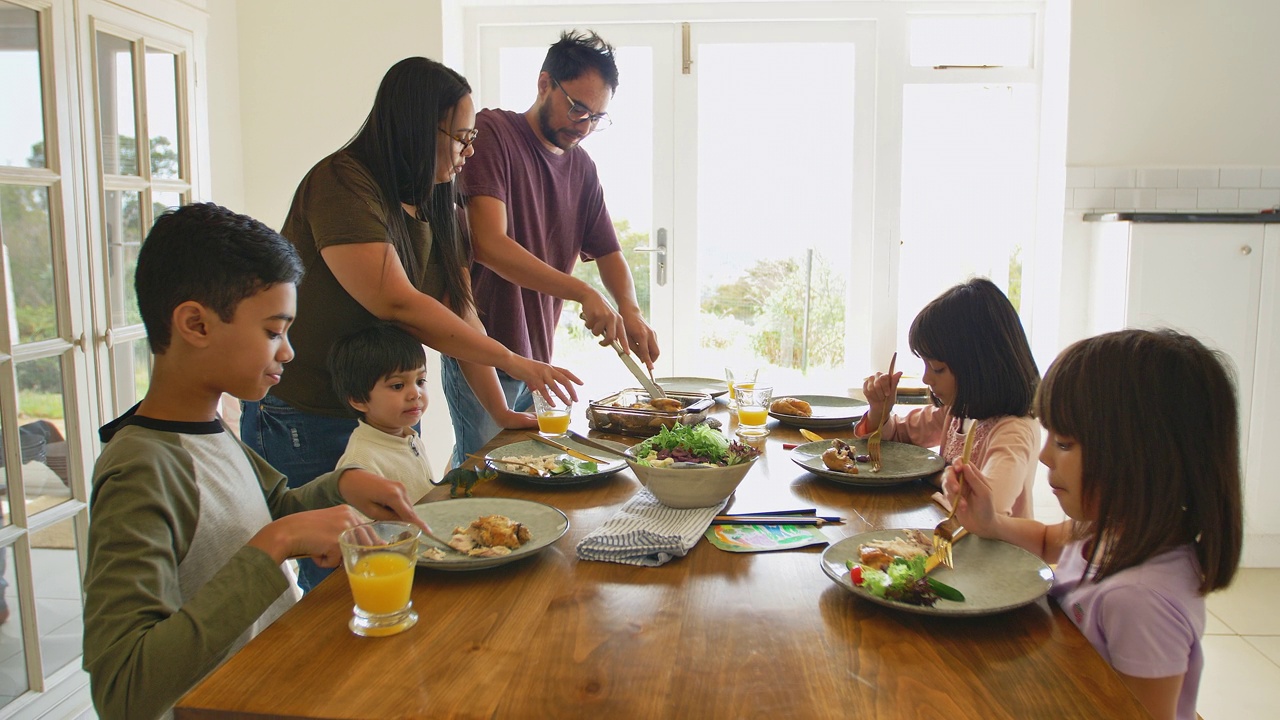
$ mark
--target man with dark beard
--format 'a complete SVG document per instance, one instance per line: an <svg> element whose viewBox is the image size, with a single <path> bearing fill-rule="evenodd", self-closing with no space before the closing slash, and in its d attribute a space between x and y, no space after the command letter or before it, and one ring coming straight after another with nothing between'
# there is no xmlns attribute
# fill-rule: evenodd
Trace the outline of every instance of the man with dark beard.
<svg viewBox="0 0 1280 720"><path fill-rule="evenodd" d="M466 204L475 261L472 267L472 288L479 315L490 336L518 355L546 362L552 358L554 332L565 299L580 302L587 327L607 345L617 339L649 367L660 354L655 334L641 314L631 276L608 213L594 162L579 145L582 139L611 125L606 109L619 83L613 48L594 33L565 32L549 49L537 79L538 97L525 113L488 108L477 114L475 151L459 181ZM468 386L457 360L442 356L442 386L451 411L456 441L452 464L459 465L499 431ZM510 409L519 411L531 406L532 396L525 384L498 371ZM617 309L600 292L570 274L579 258L597 263L602 281Z"/></svg>

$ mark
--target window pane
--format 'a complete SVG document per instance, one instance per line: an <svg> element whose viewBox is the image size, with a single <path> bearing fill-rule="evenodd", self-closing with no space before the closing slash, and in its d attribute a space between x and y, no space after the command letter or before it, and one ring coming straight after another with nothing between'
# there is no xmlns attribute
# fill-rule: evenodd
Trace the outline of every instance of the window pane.
<svg viewBox="0 0 1280 720"><path fill-rule="evenodd" d="M904 86L902 193L898 332L899 358L912 357L907 347L907 331L916 313L943 290L974 275L987 276L1007 293L1016 307L1020 307L1022 246L1033 238L1038 137L1036 88L1028 85L930 85ZM924 372L921 365L915 368L903 368L909 374Z"/></svg>
<svg viewBox="0 0 1280 720"><path fill-rule="evenodd" d="M729 356L759 369L761 378L778 387L848 387L843 369L847 287L844 274L851 264L853 221L851 209L854 174L855 45L848 43L701 44L699 51L697 193L698 202L696 279L700 304L697 359L692 365L716 376ZM799 188L788 182L743 182L743 178L760 178L760 155L743 150L759 145L760 138L781 138L780 154L788 177L805 179ZM778 101L778 91L788 98L821 98L822 112L808 113L797 126L794 105Z"/></svg>
<svg viewBox="0 0 1280 720"><path fill-rule="evenodd" d="M23 642L22 619L17 596L18 592L12 546L0 547L0 572L2 576L0 591L3 600L0 604L0 615L7 618L0 626L0 707L5 706L29 689L26 667L26 660Z"/></svg>
<svg viewBox="0 0 1280 720"><path fill-rule="evenodd" d="M183 203L182 194L177 192L152 192L152 222L167 210L178 207Z"/></svg>
<svg viewBox="0 0 1280 720"><path fill-rule="evenodd" d="M97 72L99 111L99 126L102 145L102 161L104 174L138 175L138 153L135 114L135 102L132 60L134 47L131 42L99 31L97 35Z"/></svg>
<svg viewBox="0 0 1280 720"><path fill-rule="evenodd" d="M12 521L12 512L9 499L10 495L8 490L12 479L16 479L16 474L10 474L6 464L0 462L0 527L9 525ZM4 451L3 442L5 438L5 431L0 428L0 459L3 459Z"/></svg>
<svg viewBox="0 0 1280 720"><path fill-rule="evenodd" d="M134 275L136 270L137 258L143 238L140 214L141 204L141 194L136 192L106 191L105 196L104 218L112 326L117 327L141 323L134 290Z"/></svg>
<svg viewBox="0 0 1280 720"><path fill-rule="evenodd" d="M0 164L12 166L45 167L42 89L40 70L38 15L36 11L0 1L0 77L0 98L4 98L5 109L0 115Z"/></svg>
<svg viewBox="0 0 1280 720"><path fill-rule="evenodd" d="M26 495L28 513L37 512L62 503L70 498L65 429L65 410L60 356L55 356L21 363L16 366L19 395L19 429L22 480Z"/></svg>
<svg viewBox="0 0 1280 720"><path fill-rule="evenodd" d="M0 235L4 241L6 280L11 289L14 315L10 322L17 332L17 342L24 343L57 337L57 324L51 230L47 188L36 186L0 185Z"/></svg>
<svg viewBox="0 0 1280 720"><path fill-rule="evenodd" d="M150 137L150 159L152 176L160 178L178 178L180 174L178 149L180 144L177 103L177 74L176 69L177 55L148 47L146 54L147 121Z"/></svg>
<svg viewBox="0 0 1280 720"><path fill-rule="evenodd" d="M913 19L910 24L910 61L912 66L925 67L940 65L991 65L1007 67L1030 67L1033 59L1035 30L1035 16L1028 15L973 17L923 17Z"/></svg>
<svg viewBox="0 0 1280 720"><path fill-rule="evenodd" d="M83 627L83 611L73 518L69 518L31 533L32 564L43 672L47 676L73 662L79 662L82 649Z"/></svg>
<svg viewBox="0 0 1280 720"><path fill-rule="evenodd" d="M113 367L117 406L122 409L130 407L142 399L149 387L152 358L146 338L142 338L123 345L118 345L112 349Z"/></svg>

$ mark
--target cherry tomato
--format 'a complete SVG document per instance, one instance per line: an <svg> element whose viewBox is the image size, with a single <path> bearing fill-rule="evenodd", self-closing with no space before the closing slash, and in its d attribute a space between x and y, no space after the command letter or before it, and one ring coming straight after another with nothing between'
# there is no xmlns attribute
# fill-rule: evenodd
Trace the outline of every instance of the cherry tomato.
<svg viewBox="0 0 1280 720"><path fill-rule="evenodd" d="M863 584L862 569L861 565L854 565L850 570L850 579L853 584L859 586Z"/></svg>

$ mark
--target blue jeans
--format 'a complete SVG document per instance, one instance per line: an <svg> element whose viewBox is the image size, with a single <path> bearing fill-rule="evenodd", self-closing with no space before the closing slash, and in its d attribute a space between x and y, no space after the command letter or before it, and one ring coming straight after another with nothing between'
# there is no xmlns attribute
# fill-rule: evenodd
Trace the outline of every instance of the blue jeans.
<svg viewBox="0 0 1280 720"><path fill-rule="evenodd" d="M320 475L334 470L358 421L354 418L342 418L317 415L298 410L277 398L268 395L258 402L242 401L241 434L242 441L284 475L290 488L300 487ZM321 568L309 559L300 559L299 564L299 585L306 593L332 572L332 568Z"/></svg>
<svg viewBox="0 0 1280 720"><path fill-rule="evenodd" d="M492 418L480 403L462 373L458 362L449 356L441 355L441 384L449 409L455 437L455 444L450 466L459 466L467 460L466 454L475 453L503 429ZM508 407L517 411L528 411L532 406L532 394L525 384L498 370L498 375Z"/></svg>

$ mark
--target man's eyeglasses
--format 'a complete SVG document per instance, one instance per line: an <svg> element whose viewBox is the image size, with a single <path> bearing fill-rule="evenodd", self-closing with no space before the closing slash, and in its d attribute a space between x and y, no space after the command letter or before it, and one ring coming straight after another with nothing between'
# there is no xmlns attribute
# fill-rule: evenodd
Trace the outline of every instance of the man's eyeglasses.
<svg viewBox="0 0 1280 720"><path fill-rule="evenodd" d="M478 129L470 129L453 133L448 132L442 128L438 128L439 131L462 145L463 150L473 144L478 135Z"/></svg>
<svg viewBox="0 0 1280 720"><path fill-rule="evenodd" d="M551 78L552 83L562 92L570 104L567 114L569 120L576 124L589 120L595 132L603 131L612 125L612 121L607 113L593 113L590 108L576 101L569 95L555 78Z"/></svg>

